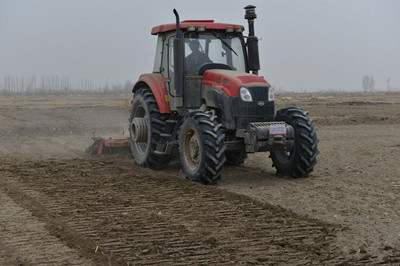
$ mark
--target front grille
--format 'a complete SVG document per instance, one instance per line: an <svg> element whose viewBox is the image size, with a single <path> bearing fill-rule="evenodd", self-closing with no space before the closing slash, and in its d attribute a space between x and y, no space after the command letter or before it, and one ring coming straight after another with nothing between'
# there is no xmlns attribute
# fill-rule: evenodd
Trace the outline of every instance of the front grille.
<svg viewBox="0 0 400 266"><path fill-rule="evenodd" d="M268 101L268 94L269 88L267 87L250 87L252 88L248 88L252 96L253 100L253 102L262 101Z"/></svg>
<svg viewBox="0 0 400 266"><path fill-rule="evenodd" d="M233 113L237 120L237 128L246 128L250 122L262 122L273 121L274 115L274 102L268 102L268 87L250 87L248 89L252 96L253 102L246 102L242 101L240 97L234 97L232 103Z"/></svg>

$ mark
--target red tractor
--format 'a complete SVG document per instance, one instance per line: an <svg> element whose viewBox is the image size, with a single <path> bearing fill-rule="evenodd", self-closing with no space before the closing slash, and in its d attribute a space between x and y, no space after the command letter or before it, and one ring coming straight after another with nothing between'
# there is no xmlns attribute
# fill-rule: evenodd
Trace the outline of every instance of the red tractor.
<svg viewBox="0 0 400 266"><path fill-rule="evenodd" d="M180 158L183 169L188 179L206 184L215 184L221 177L225 163L236 165L243 164L249 153L269 151L273 165L279 174L297 177L307 177L312 171L317 162L316 158L318 154L316 128L307 113L298 108L292 107L281 109L275 115L274 106L274 96L269 83L262 77L258 75L259 65L258 39L254 34L255 6L246 6L245 14L249 27L249 36L243 36L244 27L240 25L216 23L212 20L188 20L180 22L178 13L175 9L176 24L167 24L154 27L151 33L158 36L154 68L152 73L142 75L134 86L129 119L129 141L134 160L139 165L160 171L168 166L174 147L179 147Z"/></svg>

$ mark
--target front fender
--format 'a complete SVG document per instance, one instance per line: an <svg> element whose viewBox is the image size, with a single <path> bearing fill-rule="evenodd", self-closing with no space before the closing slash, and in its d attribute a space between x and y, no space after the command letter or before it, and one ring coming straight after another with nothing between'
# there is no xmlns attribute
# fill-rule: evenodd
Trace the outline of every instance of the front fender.
<svg viewBox="0 0 400 266"><path fill-rule="evenodd" d="M153 93L154 96L157 102L157 104L161 113L171 113L168 94L167 90L166 85L162 76L160 73L150 73L146 74L142 74L139 78L139 79L134 86L132 90L133 94L134 93L139 89L145 87L149 87Z"/></svg>

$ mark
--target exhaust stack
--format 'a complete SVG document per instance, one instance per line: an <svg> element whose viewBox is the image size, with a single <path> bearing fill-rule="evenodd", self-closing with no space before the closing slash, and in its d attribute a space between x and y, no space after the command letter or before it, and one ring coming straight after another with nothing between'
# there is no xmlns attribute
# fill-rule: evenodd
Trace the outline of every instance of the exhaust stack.
<svg viewBox="0 0 400 266"><path fill-rule="evenodd" d="M245 17L248 21L249 29L249 35L247 39L248 56L249 66L249 70L251 70L253 74L258 75L258 70L260 70L259 54L258 43L258 39L255 35L254 30L254 21L257 17L255 10L256 6L250 5L249 5L244 8L245 10Z"/></svg>
<svg viewBox="0 0 400 266"><path fill-rule="evenodd" d="M175 74L174 72L175 83L174 96L177 97L181 97L183 96L184 84L184 71L183 66L184 68L183 49L183 36L182 32L180 28L180 24L179 15L175 8L173 11L174 15L175 13L176 21L176 37L173 42L174 46L174 54ZM183 105L181 104L177 104L177 107Z"/></svg>

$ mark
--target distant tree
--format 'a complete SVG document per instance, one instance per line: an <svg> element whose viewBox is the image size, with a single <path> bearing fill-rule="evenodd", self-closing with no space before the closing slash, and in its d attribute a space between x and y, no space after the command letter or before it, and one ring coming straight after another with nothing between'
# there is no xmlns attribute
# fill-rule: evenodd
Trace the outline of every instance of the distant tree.
<svg viewBox="0 0 400 266"><path fill-rule="evenodd" d="M363 91L364 93L371 92L375 90L375 82L373 77L368 75L364 75L362 81Z"/></svg>

